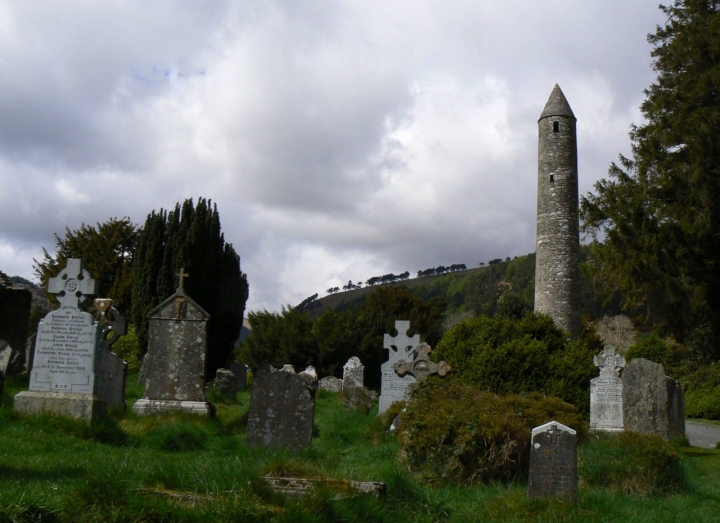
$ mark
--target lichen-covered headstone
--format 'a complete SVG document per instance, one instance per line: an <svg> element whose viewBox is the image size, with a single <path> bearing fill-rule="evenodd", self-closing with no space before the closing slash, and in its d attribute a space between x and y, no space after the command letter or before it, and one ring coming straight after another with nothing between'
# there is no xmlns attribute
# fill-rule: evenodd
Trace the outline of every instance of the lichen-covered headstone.
<svg viewBox="0 0 720 523"><path fill-rule="evenodd" d="M370 391L359 382L349 375L343 381L342 393L343 395L343 404L346 410L358 410L367 414L372 407L372 397Z"/></svg>
<svg viewBox="0 0 720 523"><path fill-rule="evenodd" d="M338 392L342 392L343 386L343 380L340 379L333 376L328 376L319 380L318 385L318 389L336 393Z"/></svg>
<svg viewBox="0 0 720 523"><path fill-rule="evenodd" d="M577 468L577 454L576 431L555 421L551 421L532 430L528 492L529 498L562 498L573 503L577 498L578 483Z"/></svg>
<svg viewBox="0 0 720 523"><path fill-rule="evenodd" d="M666 376L667 404L668 425L670 438L683 438L686 436L685 429L685 416L684 393L682 384L678 381Z"/></svg>
<svg viewBox="0 0 720 523"><path fill-rule="evenodd" d="M143 361L141 373L144 377L145 396L134 404L133 410L136 414L145 415L179 411L214 417L215 407L205 399L205 373L207 342L207 326L211 316L185 293L182 288L178 288L175 293L148 313L149 324L148 333L148 351ZM181 278L186 275L180 270Z"/></svg>
<svg viewBox="0 0 720 523"><path fill-rule="evenodd" d="M360 359L355 356L352 356L343 367L343 383L347 382L348 379L352 379L361 386L365 385L364 384L364 367L362 364Z"/></svg>
<svg viewBox="0 0 720 523"><path fill-rule="evenodd" d="M126 362L112 351L112 346L122 336L127 335L127 324L125 319L113 305L113 299L96 299L94 303L98 314L98 321L101 332L101 340L99 346L96 378L97 382L96 395L108 402L108 406L124 413L126 409L125 393L128 367Z"/></svg>
<svg viewBox="0 0 720 523"><path fill-rule="evenodd" d="M107 402L94 395L96 386L96 366L101 332L92 314L81 310L78 305L89 296L97 293L98 284L84 267L81 259L68 259L66 267L56 277L49 280L48 292L55 294L61 307L47 314L39 324L36 340L33 366L30 376L28 391L24 391L15 396L14 409L25 414L50 413L92 421L106 416Z"/></svg>
<svg viewBox="0 0 720 523"><path fill-rule="evenodd" d="M650 361L643 358L638 358L631 361L622 373L623 397L623 421L625 430L631 430L643 434L656 434L667 440L669 439L667 387L665 373L662 365Z"/></svg>
<svg viewBox="0 0 720 523"><path fill-rule="evenodd" d="M309 372L296 373L287 371L267 372L253 380L247 428L247 445L275 449L284 448L293 451L309 448L311 444L315 405L315 394L318 383Z"/></svg>
<svg viewBox="0 0 720 523"><path fill-rule="evenodd" d="M623 422L622 383L619 372L626 364L625 359L622 355L618 354L613 346L607 345L599 354L594 357L594 365L600 368L600 376L591 380L590 417L590 431L622 432L624 428Z"/></svg>
<svg viewBox="0 0 720 523"><path fill-rule="evenodd" d="M416 334L412 337L407 336L410 326L410 321L400 321L395 321L395 328L398 332L397 336L384 335L384 348L389 350L388 360L381 365L381 393L379 399L379 414L385 412L394 402L405 400L410 387L417 380L411 375L398 376L394 369L395 363L402 359L409 361L413 360L414 349L420 342L420 335Z"/></svg>
<svg viewBox="0 0 720 523"><path fill-rule="evenodd" d="M214 383L215 388L222 394L226 396L234 397L239 390L238 383L238 379L234 372L230 371L229 369L219 368L216 372Z"/></svg>

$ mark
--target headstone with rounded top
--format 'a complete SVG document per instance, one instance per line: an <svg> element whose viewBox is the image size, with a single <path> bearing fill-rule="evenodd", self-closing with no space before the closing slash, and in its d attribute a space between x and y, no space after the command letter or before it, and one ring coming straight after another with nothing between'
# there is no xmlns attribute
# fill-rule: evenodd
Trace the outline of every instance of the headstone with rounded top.
<svg viewBox="0 0 720 523"><path fill-rule="evenodd" d="M395 364L402 359L411 362L415 348L420 342L420 335L416 334L410 338L407 333L410 329L410 321L397 320L394 328L399 332L395 337L385 333L383 348L388 349L389 353L388 360L381 365L381 393L379 399L379 414L385 412L395 401L402 401L406 399L410 386L417 381L410 373L399 377L394 368Z"/></svg>
<svg viewBox="0 0 720 523"><path fill-rule="evenodd" d="M79 306L87 297L97 293L98 284L85 268L81 259L67 259L67 265L57 276L49 280L47 292L54 293L61 307L49 313L39 324L36 339L33 366L30 375L29 389L15 396L14 407L17 411L28 414L49 413L93 421L106 416L107 402L95 395L96 385L96 370L101 331L91 313L82 311Z"/></svg>
<svg viewBox="0 0 720 523"><path fill-rule="evenodd" d="M364 384L364 367L360 359L353 355L346 363L343 368L343 382L345 383L349 378L360 384L362 387Z"/></svg>
<svg viewBox="0 0 720 523"><path fill-rule="evenodd" d="M529 476L528 485L528 497L533 498L561 498L573 503L577 498L578 483L576 431L555 421L551 421L543 425L532 429Z"/></svg>
<svg viewBox="0 0 720 523"><path fill-rule="evenodd" d="M619 432L624 431L623 418L623 387L622 380L619 375L619 371L626 365L625 358L616 352L615 347L608 345L593 359L595 366L600 367L600 376L591 380L590 415L590 431Z"/></svg>
<svg viewBox="0 0 720 523"><path fill-rule="evenodd" d="M318 389L336 393L338 392L342 392L343 386L343 380L340 379L333 376L328 376L323 378L318 381Z"/></svg>

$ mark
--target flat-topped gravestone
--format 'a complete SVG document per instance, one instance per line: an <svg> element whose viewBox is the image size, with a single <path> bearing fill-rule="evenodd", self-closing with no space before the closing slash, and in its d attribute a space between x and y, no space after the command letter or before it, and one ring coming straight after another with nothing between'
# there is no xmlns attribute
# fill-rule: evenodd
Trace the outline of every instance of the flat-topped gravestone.
<svg viewBox="0 0 720 523"><path fill-rule="evenodd" d="M209 416L213 416L215 412L214 406L205 399L205 373L207 342L207 325L211 316L185 293L182 287L182 278L187 275L181 270L179 274L181 287L177 288L175 293L148 313L149 324L148 333L148 351L143 361L141 373L144 377L146 390L143 398L137 401L132 410L139 415L145 415L179 411Z"/></svg>
<svg viewBox="0 0 720 523"><path fill-rule="evenodd" d="M666 376L667 404L667 409L669 433L669 438L682 438L686 437L685 426L685 417L684 392L682 384L678 381Z"/></svg>
<svg viewBox="0 0 720 523"><path fill-rule="evenodd" d="M233 362L228 366L228 370L234 374L236 378L236 384L238 391L243 391L246 389L247 375L248 369L247 365L239 363Z"/></svg>
<svg viewBox="0 0 720 523"><path fill-rule="evenodd" d="M284 448L293 451L309 448L311 444L315 405L315 396L317 381L310 372L295 373L286 371L267 372L253 380L247 428L247 446L259 446L270 449Z"/></svg>
<svg viewBox="0 0 720 523"><path fill-rule="evenodd" d="M622 374L623 394L623 421L625 430L630 430L644 434L656 434L668 440L670 436L668 422L668 406L666 378L663 366L642 358L638 358L631 361L626 367Z"/></svg>
<svg viewBox="0 0 720 523"><path fill-rule="evenodd" d="M599 354L594 357L594 365L600 368L600 376L591 380L590 417L590 431L619 432L624 431L623 414L622 380L619 375L619 371L626 365L625 359L622 355L618 354L613 346L607 345Z"/></svg>
<svg viewBox="0 0 720 523"><path fill-rule="evenodd" d="M529 498L562 498L573 503L577 498L578 483L577 468L577 454L576 431L557 422L551 421L532 430L528 492Z"/></svg>
<svg viewBox="0 0 720 523"><path fill-rule="evenodd" d="M354 356L352 356L343 367L343 383L347 382L348 379L352 379L361 386L365 385L364 384L364 367L362 364L360 359Z"/></svg>
<svg viewBox="0 0 720 523"><path fill-rule="evenodd" d="M113 299L96 299L94 303L98 315L97 319L101 333L98 357L96 378L97 386L95 395L108 402L108 407L124 413L126 409L125 393L128 367L126 362L112 351L112 346L123 336L127 334L127 324L126 320L113 305Z"/></svg>
<svg viewBox="0 0 720 523"><path fill-rule="evenodd" d="M399 377L394 369L395 363L402 359L409 361L413 360L414 349L420 342L420 335L416 334L412 337L407 336L410 326L410 321L395 321L395 328L398 332L397 336L384 335L384 348L389 350L389 356L387 361L381 365L381 393L379 399L379 414L385 412L394 402L406 399L410 386L417 381L410 373Z"/></svg>
<svg viewBox="0 0 720 523"><path fill-rule="evenodd" d="M333 376L327 376L318 381L318 390L325 390L331 392L342 392L343 384L343 380L340 379Z"/></svg>
<svg viewBox="0 0 720 523"><path fill-rule="evenodd" d="M48 292L55 294L60 304L60 308L49 313L39 324L36 339L32 370L30 374L29 390L16 395L14 403L15 409L24 413L38 413L43 412L69 416L92 421L104 416L107 408L107 402L95 395L97 358L101 332L92 314L79 310L79 305L88 296L97 293L97 283L86 269L81 259L68 259L66 267L56 277L49 280Z"/></svg>

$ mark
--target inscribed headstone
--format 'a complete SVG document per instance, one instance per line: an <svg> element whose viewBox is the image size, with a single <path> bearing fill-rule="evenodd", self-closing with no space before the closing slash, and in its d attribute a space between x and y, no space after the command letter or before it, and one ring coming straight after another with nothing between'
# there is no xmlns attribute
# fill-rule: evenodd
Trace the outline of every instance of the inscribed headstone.
<svg viewBox="0 0 720 523"><path fill-rule="evenodd" d="M36 340L33 367L30 374L29 391L19 393L15 398L15 410L26 413L47 412L81 418L91 421L104 416L107 406L106 402L95 396L97 355L101 331L92 315L79 309L79 305L88 296L97 293L97 283L86 269L81 259L67 259L67 265L56 277L49 280L48 292L55 294L61 308L48 313L39 325Z"/></svg>
<svg viewBox="0 0 720 523"><path fill-rule="evenodd" d="M215 388L222 394L226 396L234 397L239 390L238 383L238 379L234 372L233 372L228 369L221 368L216 371L214 383Z"/></svg>
<svg viewBox="0 0 720 523"><path fill-rule="evenodd" d="M348 378L352 379L356 382L362 386L364 385L364 367L362 364L360 359L355 356L352 356L343 367L343 382L347 382Z"/></svg>
<svg viewBox="0 0 720 523"><path fill-rule="evenodd" d="M600 368L600 376L591 380L590 417L590 431L623 432L623 425L622 380L619 375L620 369L626 365L624 356L617 354L614 346L608 345L594 358L594 365Z"/></svg>
<svg viewBox="0 0 720 523"><path fill-rule="evenodd" d="M134 412L141 415L175 411L182 411L209 416L214 416L214 406L206 402L205 393L205 372L207 341L207 325L211 316L185 293L182 288L178 288L175 293L148 313L149 324L148 333L148 349L141 371L145 378L146 391L144 397L136 402L133 408Z"/></svg>
<svg viewBox="0 0 720 523"><path fill-rule="evenodd" d="M310 373L302 372L298 375L293 372L280 371L266 373L253 380L247 428L247 446L260 446L270 449L286 448L293 451L309 448L311 443L314 416L317 381L312 379Z"/></svg>
<svg viewBox="0 0 720 523"><path fill-rule="evenodd" d="M625 430L630 430L644 434L657 434L667 440L669 439L667 387L665 373L662 365L654 363L643 358L638 358L631 361L622 373L623 395L623 420Z"/></svg>
<svg viewBox="0 0 720 523"><path fill-rule="evenodd" d="M395 321L395 328L398 332L397 336L384 335L384 348L389 350L388 360L381 365L381 393L379 399L379 413L381 414L390 407L392 403L406 399L409 387L417 381L412 375L398 376L394 369L395 363L402 359L409 361L413 360L414 349L420 342L420 335L416 334L412 337L407 336L410 326L410 321Z"/></svg>
<svg viewBox="0 0 720 523"><path fill-rule="evenodd" d="M529 498L562 498L573 503L577 497L578 482L577 469L577 454L576 431L557 422L551 421L532 430L528 492Z"/></svg>
<svg viewBox="0 0 720 523"><path fill-rule="evenodd" d="M318 381L318 390L325 390L331 392L341 392L343 387L343 380L340 379L333 376L327 376Z"/></svg>
<svg viewBox="0 0 720 523"><path fill-rule="evenodd" d="M670 438L683 438L686 436L685 429L685 417L684 392L682 384L678 381L666 376L667 404L667 409L669 432Z"/></svg>

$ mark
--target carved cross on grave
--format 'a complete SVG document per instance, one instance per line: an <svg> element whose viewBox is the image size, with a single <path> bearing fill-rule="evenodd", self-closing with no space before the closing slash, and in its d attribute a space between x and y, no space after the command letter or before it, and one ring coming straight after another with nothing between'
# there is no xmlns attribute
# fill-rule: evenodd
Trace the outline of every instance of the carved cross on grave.
<svg viewBox="0 0 720 523"><path fill-rule="evenodd" d="M395 363L394 368L395 372L401 377L407 374L411 374L418 380L425 380L429 375L436 374L444 376L452 369L447 363L443 361L436 363L430 360L429 354L432 350L428 343L423 342L414 348L416 356L414 360L408 362L403 359L401 359Z"/></svg>
<svg viewBox="0 0 720 523"><path fill-rule="evenodd" d="M120 337L127 334L127 323L125 318L114 308L112 299L97 299L93 301L97 311L96 318L98 321L101 332L101 342L103 342L110 348ZM115 333L110 338L111 333Z"/></svg>
<svg viewBox="0 0 720 523"><path fill-rule="evenodd" d="M184 279L185 277L189 277L189 274L184 272L184 268L183 266L177 274L175 275L179 277L179 287L177 288L184 289Z"/></svg>
<svg viewBox="0 0 720 523"><path fill-rule="evenodd" d="M84 262L80 259L71 258L67 260L67 266L55 277L49 279L48 286L48 293L55 294L62 308L76 308L89 296L97 294L98 290L98 283L84 267Z"/></svg>
<svg viewBox="0 0 720 523"><path fill-rule="evenodd" d="M562 436L562 431L558 429L557 425L552 425L547 431L546 433L550 439L551 440L551 444L556 445L558 444L558 438Z"/></svg>
<svg viewBox="0 0 720 523"><path fill-rule="evenodd" d="M384 341L383 348L389 349L389 356L388 361L394 363L402 359L411 359L414 353L415 348L420 342L420 334L415 334L412 338L407 336L407 332L410 328L410 321L405 321L399 320L395 322L395 328L398 332L397 336L384 335Z"/></svg>
<svg viewBox="0 0 720 523"><path fill-rule="evenodd" d="M626 364L626 360L621 354L617 354L615 347L611 345L607 345L600 353L593 358L594 365L600 368L600 376L605 377L619 377L619 372Z"/></svg>

